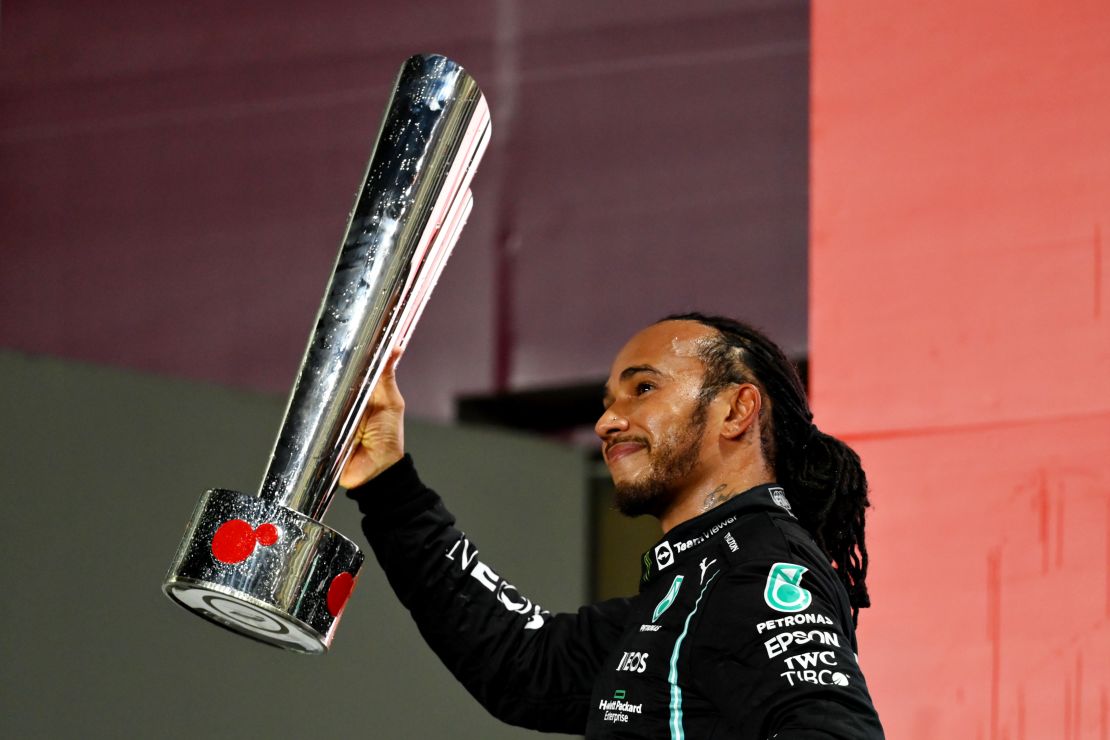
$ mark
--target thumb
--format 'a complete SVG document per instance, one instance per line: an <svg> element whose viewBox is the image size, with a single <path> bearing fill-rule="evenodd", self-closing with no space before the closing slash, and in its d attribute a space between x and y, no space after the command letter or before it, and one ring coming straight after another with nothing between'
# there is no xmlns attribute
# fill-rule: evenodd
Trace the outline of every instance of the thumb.
<svg viewBox="0 0 1110 740"><path fill-rule="evenodd" d="M397 385L396 374L396 368L403 354L403 349L396 348L391 351L373 394L375 398L375 405L381 408L403 408L404 400Z"/></svg>

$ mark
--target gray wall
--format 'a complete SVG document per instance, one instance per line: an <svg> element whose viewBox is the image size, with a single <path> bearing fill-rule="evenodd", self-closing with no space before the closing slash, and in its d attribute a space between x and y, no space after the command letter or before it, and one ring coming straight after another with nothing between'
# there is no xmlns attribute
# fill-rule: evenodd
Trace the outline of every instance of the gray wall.
<svg viewBox="0 0 1110 740"><path fill-rule="evenodd" d="M0 735L7 737L411 737L506 738L532 734L497 724L459 687L422 642L370 555L329 655L314 658L280 651L223 631L177 607L161 594L160 583L196 500L208 486L253 491L261 478L285 400L0 352L0 465L6 490L2 543L2 686ZM489 431L410 424L407 439L426 481L441 491L488 561L532 598L552 610L573 609L585 599L586 516L585 465L578 451ZM334 502L326 523L362 543L355 506L343 497Z"/></svg>

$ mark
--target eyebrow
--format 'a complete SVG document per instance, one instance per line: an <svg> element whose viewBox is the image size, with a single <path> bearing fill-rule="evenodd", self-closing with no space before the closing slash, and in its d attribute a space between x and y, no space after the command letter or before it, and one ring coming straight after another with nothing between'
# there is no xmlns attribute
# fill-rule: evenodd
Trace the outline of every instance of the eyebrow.
<svg viewBox="0 0 1110 740"><path fill-rule="evenodd" d="M659 370L650 365L629 366L620 372L619 381L623 382L636 375L642 373L646 373L661 377L662 374ZM602 403L607 407L612 403L613 395L607 384L602 387L603 393Z"/></svg>
<svg viewBox="0 0 1110 740"><path fill-rule="evenodd" d="M661 375L660 371L650 365L641 365L637 366L631 366L624 369L621 373L619 379L623 381L639 373L644 372L656 375Z"/></svg>

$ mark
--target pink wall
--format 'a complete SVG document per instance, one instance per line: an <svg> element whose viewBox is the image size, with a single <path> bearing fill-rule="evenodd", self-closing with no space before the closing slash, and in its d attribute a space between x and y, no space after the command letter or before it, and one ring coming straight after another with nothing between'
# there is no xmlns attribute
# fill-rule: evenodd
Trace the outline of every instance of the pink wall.
<svg viewBox="0 0 1110 740"><path fill-rule="evenodd" d="M1110 17L1106 2L1024 2L814 3L812 20L811 369L818 424L850 441L862 454L872 482L874 508L870 524L874 608L862 615L861 658L890 738L1110 738L1110 272Z"/></svg>

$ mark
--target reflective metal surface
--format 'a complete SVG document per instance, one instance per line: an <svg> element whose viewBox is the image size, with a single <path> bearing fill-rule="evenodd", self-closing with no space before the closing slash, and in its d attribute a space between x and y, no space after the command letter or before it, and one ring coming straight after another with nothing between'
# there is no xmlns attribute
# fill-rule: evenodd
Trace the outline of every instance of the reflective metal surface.
<svg viewBox="0 0 1110 740"><path fill-rule="evenodd" d="M451 249L450 230L470 206L469 180L490 136L489 111L475 81L455 63L441 56L412 57L402 68L321 309L259 495L319 519L329 504L360 414L391 350L406 338L434 280L435 268Z"/></svg>
<svg viewBox="0 0 1110 740"><path fill-rule="evenodd" d="M299 652L321 653L330 645L338 620L364 559L356 544L328 527L288 508L238 492L219 489L206 492L197 506L163 589L180 604L226 627L262 641Z"/></svg>
<svg viewBox="0 0 1110 740"><path fill-rule="evenodd" d="M474 80L458 65L443 56L410 57L401 69L362 185L258 496L218 489L206 492L194 512L162 588L174 601L221 625L276 646L308 653L322 653L330 646L339 617L364 558L352 542L319 522L331 501L363 409L391 351L409 338L473 205L469 183L491 135L488 107Z"/></svg>

